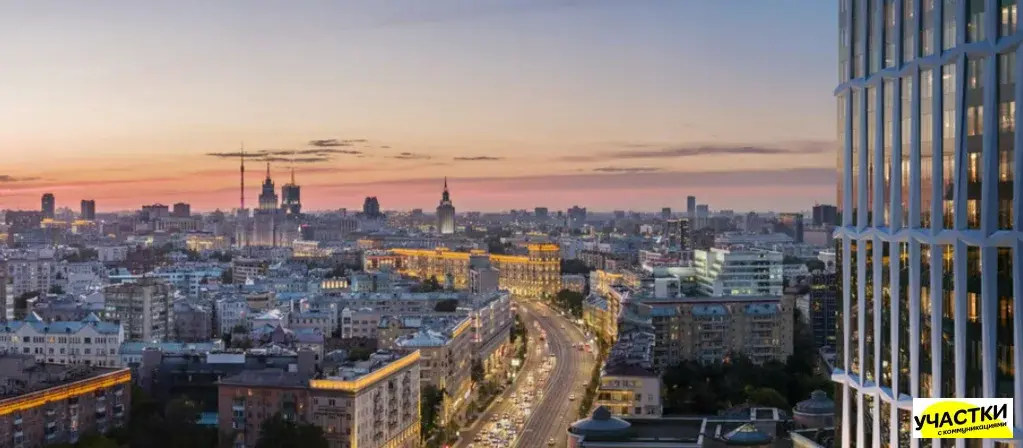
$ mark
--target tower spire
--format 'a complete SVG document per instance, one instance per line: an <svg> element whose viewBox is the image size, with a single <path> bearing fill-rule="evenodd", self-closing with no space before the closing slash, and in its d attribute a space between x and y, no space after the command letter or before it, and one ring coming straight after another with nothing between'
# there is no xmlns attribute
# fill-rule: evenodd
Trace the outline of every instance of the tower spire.
<svg viewBox="0 0 1023 448"><path fill-rule="evenodd" d="M270 162L267 162L266 175L268 180L271 176L270 173Z"/></svg>
<svg viewBox="0 0 1023 448"><path fill-rule="evenodd" d="M447 177L445 175L444 180L444 190L447 191L448 189Z"/></svg>
<svg viewBox="0 0 1023 448"><path fill-rule="evenodd" d="M244 177L245 169L244 165L245 157L244 142L241 142L240 159L240 207L243 211L245 208L245 198Z"/></svg>
<svg viewBox="0 0 1023 448"><path fill-rule="evenodd" d="M294 160L295 152L293 149L290 171L290 175L291 179L290 180L292 185L295 185L295 179Z"/></svg>

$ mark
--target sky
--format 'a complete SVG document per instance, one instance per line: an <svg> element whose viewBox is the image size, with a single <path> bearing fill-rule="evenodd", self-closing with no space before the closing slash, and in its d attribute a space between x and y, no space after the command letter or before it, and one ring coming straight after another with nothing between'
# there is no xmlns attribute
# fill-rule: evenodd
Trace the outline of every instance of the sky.
<svg viewBox="0 0 1023 448"><path fill-rule="evenodd" d="M95 199L100 211L135 209L143 204L189 202L196 211L239 207L239 149L249 154L245 179L247 204L255 204L268 165L279 192L293 168L306 211L360 207L365 196L376 196L385 210L436 207L446 175L456 209L490 211L532 207L646 210L683 209L688 194L716 210L807 210L814 202L834 203L836 179L835 86L837 82L837 2L816 0L304 0L296 3L267 0L185 0L166 2L49 0L44 2L0 1L0 209L37 209L42 193L53 192L59 205L77 209L81 199Z"/></svg>

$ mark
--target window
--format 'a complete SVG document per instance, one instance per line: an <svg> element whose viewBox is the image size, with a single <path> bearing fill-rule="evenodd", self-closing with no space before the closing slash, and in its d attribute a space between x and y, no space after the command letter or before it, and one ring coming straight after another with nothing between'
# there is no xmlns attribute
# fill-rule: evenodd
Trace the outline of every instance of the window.
<svg viewBox="0 0 1023 448"><path fill-rule="evenodd" d="M1001 132L1015 132L1015 102L1013 101L1000 103L999 120L1000 124L999 125Z"/></svg>

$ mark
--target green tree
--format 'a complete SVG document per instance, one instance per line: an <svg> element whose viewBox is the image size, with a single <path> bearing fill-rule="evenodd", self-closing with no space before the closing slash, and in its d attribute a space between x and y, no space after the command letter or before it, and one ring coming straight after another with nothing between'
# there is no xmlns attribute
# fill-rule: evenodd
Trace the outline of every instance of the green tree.
<svg viewBox="0 0 1023 448"><path fill-rule="evenodd" d="M472 381L477 384L483 381L485 374L485 369L483 364L480 359L474 359L472 363L470 372Z"/></svg>
<svg viewBox="0 0 1023 448"><path fill-rule="evenodd" d="M255 448L278 448L291 446L315 448L327 448L329 445L320 427L310 424L285 420L280 414L276 414L265 420L261 426L260 435Z"/></svg>
<svg viewBox="0 0 1023 448"><path fill-rule="evenodd" d="M817 259L811 259L804 262L810 272L821 270L822 272L826 268L826 264L822 261Z"/></svg>
<svg viewBox="0 0 1023 448"><path fill-rule="evenodd" d="M421 419L421 436L425 439L430 438L438 427L441 407L443 400L443 391L432 385L426 385L421 390L421 407L420 411Z"/></svg>
<svg viewBox="0 0 1023 448"><path fill-rule="evenodd" d="M76 445L76 448L119 448L118 443L112 439L97 433L89 433L80 437Z"/></svg>
<svg viewBox="0 0 1023 448"><path fill-rule="evenodd" d="M789 404L785 397L775 389L767 387L763 387L761 388L751 389L747 391L747 398L750 403L761 406L778 408L784 410L790 410Z"/></svg>
<svg viewBox="0 0 1023 448"><path fill-rule="evenodd" d="M233 282L233 269L228 268L223 271L222 272L221 277L220 279L222 284L232 284Z"/></svg>
<svg viewBox="0 0 1023 448"><path fill-rule="evenodd" d="M574 291L563 289L556 294L553 301L556 306L572 314L574 317L579 318L582 316L582 305L585 298L581 293Z"/></svg>
<svg viewBox="0 0 1023 448"><path fill-rule="evenodd" d="M435 304L434 311L439 312L453 312L457 310L458 304L458 299L445 299L439 301Z"/></svg>
<svg viewBox="0 0 1023 448"><path fill-rule="evenodd" d="M588 274L592 269L581 260L575 259L563 259L561 262L561 274Z"/></svg>
<svg viewBox="0 0 1023 448"><path fill-rule="evenodd" d="M374 351L364 347L354 347L349 350L348 355L348 359L356 361L361 361L368 360Z"/></svg>

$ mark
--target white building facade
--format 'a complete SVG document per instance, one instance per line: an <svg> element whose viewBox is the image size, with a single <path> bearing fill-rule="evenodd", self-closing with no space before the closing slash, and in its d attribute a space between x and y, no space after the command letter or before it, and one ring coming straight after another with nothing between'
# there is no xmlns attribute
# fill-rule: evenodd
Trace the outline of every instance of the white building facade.
<svg viewBox="0 0 1023 448"><path fill-rule="evenodd" d="M839 81L835 92L838 108L838 198L842 222L836 233L838 271L842 276L840 335L832 378L836 383L836 429L839 446L939 446L937 441L911 439L911 410L914 397L1023 397L1023 379L1014 374L1023 368L1023 312L1017 299L1023 296L1023 273L1020 268L1023 185L1013 180L1023 169L1023 133L1016 132L1023 100L1021 38L1017 25L1018 0L839 0ZM1015 428L1023 427L1023 399L1014 401ZM993 447L997 442L983 439L977 446ZM967 446L966 440L958 440L956 446Z"/></svg>
<svg viewBox="0 0 1023 448"><path fill-rule="evenodd" d="M697 274L698 286L703 294L714 297L723 296L781 296L783 292L783 261L784 257L782 253L772 251L711 248L709 251L698 250L694 252L694 263Z"/></svg>

